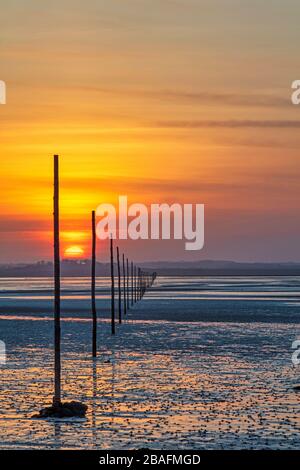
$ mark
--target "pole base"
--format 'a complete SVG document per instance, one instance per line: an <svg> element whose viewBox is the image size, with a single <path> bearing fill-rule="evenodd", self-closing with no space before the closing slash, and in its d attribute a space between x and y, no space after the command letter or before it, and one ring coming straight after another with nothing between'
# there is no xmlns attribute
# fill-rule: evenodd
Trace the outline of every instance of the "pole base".
<svg viewBox="0 0 300 470"><path fill-rule="evenodd" d="M53 404L52 406L41 409L38 414L32 416L32 418L42 419L49 418L70 418L74 417L85 418L88 407L84 404L79 402L72 401L70 402L62 402L58 404Z"/></svg>

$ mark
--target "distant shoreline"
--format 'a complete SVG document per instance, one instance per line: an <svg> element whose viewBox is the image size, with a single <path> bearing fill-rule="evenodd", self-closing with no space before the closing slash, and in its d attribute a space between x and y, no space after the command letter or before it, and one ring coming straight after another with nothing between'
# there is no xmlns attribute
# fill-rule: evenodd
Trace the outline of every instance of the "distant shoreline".
<svg viewBox="0 0 300 470"><path fill-rule="evenodd" d="M141 269L155 271L161 276L212 276L216 277L241 276L253 277L262 276L300 276L300 263L245 263L230 261L225 261L203 260L204 261L186 262L171 262L167 261L145 262L138 263ZM51 262L38 262L30 264L5 264L0 265L0 278L13 278L24 277L28 278L49 277L53 276L53 266ZM91 269L91 264L90 260L71 261L67 260L62 260L61 267L61 273L62 277L90 277ZM96 275L99 277L110 275L110 267L108 263L98 263L96 267Z"/></svg>

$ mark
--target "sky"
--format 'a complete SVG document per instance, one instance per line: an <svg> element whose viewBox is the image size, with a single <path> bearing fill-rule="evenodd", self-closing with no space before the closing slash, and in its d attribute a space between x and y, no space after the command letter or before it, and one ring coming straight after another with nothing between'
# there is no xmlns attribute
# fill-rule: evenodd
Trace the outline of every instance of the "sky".
<svg viewBox="0 0 300 470"><path fill-rule="evenodd" d="M300 261L299 239L300 229L300 164L299 153L300 106L291 105L291 83L299 77L299 24L300 6L299 1L223 0L55 0L44 2L34 0L0 0L0 77L7 85L7 105L0 105L0 247L0 262L28 262L52 258L52 154L59 154L61 171L61 230L62 254L78 245L84 257L90 257L90 212L101 203L116 203L119 194L127 195L130 203L205 203L205 247L200 252L186 252L182 241L127 241L120 245L135 260L175 260L230 259L240 261ZM107 245L98 242L98 260L108 260Z"/></svg>

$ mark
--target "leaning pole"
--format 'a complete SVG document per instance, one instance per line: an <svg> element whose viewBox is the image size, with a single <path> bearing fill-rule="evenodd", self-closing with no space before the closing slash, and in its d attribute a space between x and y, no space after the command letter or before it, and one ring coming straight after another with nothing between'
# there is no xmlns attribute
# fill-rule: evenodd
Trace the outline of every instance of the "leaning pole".
<svg viewBox="0 0 300 470"><path fill-rule="evenodd" d="M52 406L41 409L38 414L33 415L32 418L47 418L51 417L55 418L78 417L84 417L88 407L83 403L74 401L62 403L61 398L61 326L60 324L61 310L60 259L59 206L59 159L58 155L54 155L54 187L53 210L54 252L54 394L52 404Z"/></svg>
<svg viewBox="0 0 300 470"><path fill-rule="evenodd" d="M110 243L110 254L111 274L111 331L112 335L115 335L115 294L114 273L114 267L113 246L113 239L111 234Z"/></svg>
<svg viewBox="0 0 300 470"><path fill-rule="evenodd" d="M119 320L119 324L123 323L122 322L122 302L121 283L121 278L120 263L120 259L119 246L117 246L117 260L118 278L118 306Z"/></svg>
<svg viewBox="0 0 300 470"><path fill-rule="evenodd" d="M61 337L60 314L60 248L59 225L59 159L58 155L54 155L54 233L54 352L54 390L53 405L58 407L61 403Z"/></svg>
<svg viewBox="0 0 300 470"><path fill-rule="evenodd" d="M125 317L127 313L127 308L126 291L126 272L125 261L125 257L124 252L122 256L123 266L123 285L124 303L124 313Z"/></svg>
<svg viewBox="0 0 300 470"><path fill-rule="evenodd" d="M92 320L93 324L92 331L92 354L93 358L97 358L97 321L96 298L96 218L95 211L92 211L92 262L91 285L91 290L92 312Z"/></svg>

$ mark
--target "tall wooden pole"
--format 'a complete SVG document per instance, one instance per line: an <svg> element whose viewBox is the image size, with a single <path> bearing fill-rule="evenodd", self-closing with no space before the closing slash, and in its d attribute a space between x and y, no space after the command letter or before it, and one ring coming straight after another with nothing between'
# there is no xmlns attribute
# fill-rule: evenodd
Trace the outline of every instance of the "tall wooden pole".
<svg viewBox="0 0 300 470"><path fill-rule="evenodd" d="M141 270L139 267L139 279L138 283L139 287L138 299L141 300Z"/></svg>
<svg viewBox="0 0 300 470"><path fill-rule="evenodd" d="M126 264L127 280L127 309L131 308L130 307L130 299L129 282L129 265L128 258L126 258Z"/></svg>
<svg viewBox="0 0 300 470"><path fill-rule="evenodd" d="M92 316L93 320L92 343L92 352L93 358L97 358L97 323L96 300L96 222L95 211L92 211L92 274L91 284Z"/></svg>
<svg viewBox="0 0 300 470"><path fill-rule="evenodd" d="M136 304L137 300L137 269L135 265L134 267L134 301Z"/></svg>
<svg viewBox="0 0 300 470"><path fill-rule="evenodd" d="M58 155L54 155L54 390L53 405L58 407L61 403L61 338L60 315L60 247L59 224L59 159Z"/></svg>
<svg viewBox="0 0 300 470"><path fill-rule="evenodd" d="M115 296L114 277L114 268L113 249L113 240L111 235L110 242L110 249L111 269L111 332L113 336L115 333Z"/></svg>
<svg viewBox="0 0 300 470"><path fill-rule="evenodd" d="M122 318L121 295L121 279L120 264L119 247L117 247L117 258L118 276L118 305L119 321L120 325L122 322Z"/></svg>
<svg viewBox="0 0 300 470"><path fill-rule="evenodd" d="M125 263L125 259L124 252L122 257L123 263L123 285L124 303L124 315L128 314L127 313L127 308L126 291L126 276Z"/></svg>
<svg viewBox="0 0 300 470"><path fill-rule="evenodd" d="M131 305L135 304L134 303L134 275L133 262L131 262Z"/></svg>

